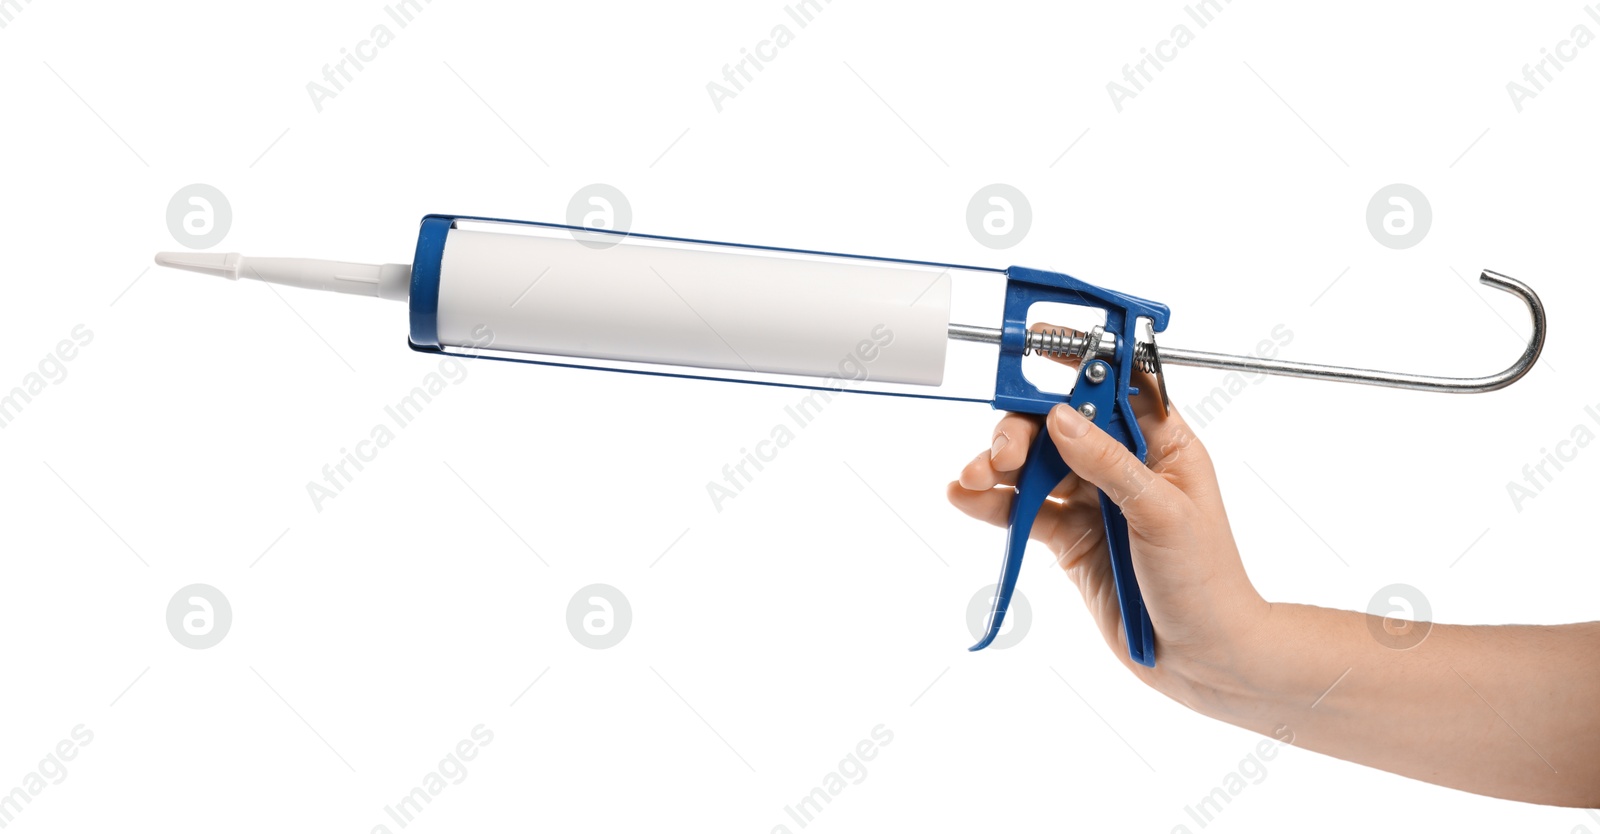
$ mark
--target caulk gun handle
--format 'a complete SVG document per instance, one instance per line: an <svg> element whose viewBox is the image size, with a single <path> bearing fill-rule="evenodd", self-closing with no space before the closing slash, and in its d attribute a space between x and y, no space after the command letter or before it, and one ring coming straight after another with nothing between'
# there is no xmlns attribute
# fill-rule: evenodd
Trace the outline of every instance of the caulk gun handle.
<svg viewBox="0 0 1600 834"><path fill-rule="evenodd" d="M1049 302L1097 308L1104 313L1104 325L1090 332L1112 335L1116 340L1109 356L1099 349L1087 357L1065 405L1078 410L1142 461L1148 451L1129 398L1138 393L1133 385L1139 322L1146 321L1153 335L1165 330L1171 313L1164 305L1092 285L1065 274L1013 266L1008 269L1000 353L997 363L994 408L1008 412L1035 415L1042 420L1054 408L1062 406L1060 394L1041 391L1023 374L1022 359L1030 353L1028 313L1034 303ZM1048 495L1070 473L1051 438L1041 425L1019 477L1009 525L1007 548L987 629L973 650L989 646L1001 630L1016 584L1026 545L1037 515ZM1131 658L1146 667L1155 665L1153 628L1135 578L1126 520L1117 505L1102 493L1100 500L1109 556ZM1041 353L1060 355L1046 343Z"/></svg>
<svg viewBox="0 0 1600 834"><path fill-rule="evenodd" d="M1155 653L1153 625L1146 608L1133 566L1127 523L1122 510L1110 496L1100 491L1099 499L1116 590L1130 658L1145 667L1155 667Z"/></svg>
<svg viewBox="0 0 1600 834"><path fill-rule="evenodd" d="M1015 590L1026 546L1039 511L1050 494L1071 472L1049 434L1041 424L1019 475L1009 519L1006 551L985 635L969 650L976 651L989 646L999 634ZM1099 496L1108 549L1130 656L1136 662L1146 666L1155 666L1153 627L1143 600L1133 568L1126 520L1119 506L1102 492Z"/></svg>
<svg viewBox="0 0 1600 834"><path fill-rule="evenodd" d="M984 636L968 650L977 651L988 647L998 635L1003 625L1017 582L1023 558L1033 525L1039 511L1050 494L1070 472L1046 429L1039 425L1026 460L1019 473L1015 496L1008 520L1007 545L998 582Z"/></svg>

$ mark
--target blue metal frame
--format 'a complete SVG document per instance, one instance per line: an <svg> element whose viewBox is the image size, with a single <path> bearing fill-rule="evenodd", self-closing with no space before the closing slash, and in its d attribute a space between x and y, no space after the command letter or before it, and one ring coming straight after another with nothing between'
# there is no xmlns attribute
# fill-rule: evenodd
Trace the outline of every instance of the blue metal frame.
<svg viewBox="0 0 1600 834"><path fill-rule="evenodd" d="M1053 302L1097 308L1106 313L1105 331L1116 336L1116 350L1110 358L1091 361L1108 365L1108 372L1098 384L1082 373L1065 403L1076 410L1093 405L1096 423L1143 461L1148 451L1129 398L1139 392L1131 386L1138 319L1149 319L1155 332L1166 330L1170 310L1164 305L1090 285L1068 275L1014 266L1004 270L915 260L884 258L792 248L750 245L592 229L568 225L460 215L429 214L422 220L413 267L410 303L410 348L421 352L539 365L835 392L839 391L962 402L989 402L997 410L1042 415L1063 402L1062 398L1039 390L1021 373L1026 347L1028 310L1037 302ZM816 255L997 273L1007 277L1004 318L993 400L914 393L850 389L785 382L635 369L559 361L462 352L438 343L438 305L443 255L450 231L458 221L501 223L563 230L588 235L610 235L689 244L727 246L783 253ZM1050 493L1070 473L1049 433L1040 428L1020 475L1011 512L1006 553L987 632L971 650L987 647L1000 632L1015 589L1025 548L1037 514ZM1126 521L1114 500L1102 493L1099 500L1131 659L1147 666L1155 665L1153 629L1134 575Z"/></svg>

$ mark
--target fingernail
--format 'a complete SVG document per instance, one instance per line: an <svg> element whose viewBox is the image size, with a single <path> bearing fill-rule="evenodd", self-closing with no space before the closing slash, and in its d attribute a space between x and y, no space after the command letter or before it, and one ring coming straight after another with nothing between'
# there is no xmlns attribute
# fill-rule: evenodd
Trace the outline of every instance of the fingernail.
<svg viewBox="0 0 1600 834"><path fill-rule="evenodd" d="M990 450L990 460L994 459L1005 447L1009 441L1008 435L1003 432L996 436Z"/></svg>
<svg viewBox="0 0 1600 834"><path fill-rule="evenodd" d="M1056 422L1058 432L1062 435L1069 438L1080 438L1088 432L1090 425L1089 421L1069 405L1063 404L1054 408L1053 415Z"/></svg>

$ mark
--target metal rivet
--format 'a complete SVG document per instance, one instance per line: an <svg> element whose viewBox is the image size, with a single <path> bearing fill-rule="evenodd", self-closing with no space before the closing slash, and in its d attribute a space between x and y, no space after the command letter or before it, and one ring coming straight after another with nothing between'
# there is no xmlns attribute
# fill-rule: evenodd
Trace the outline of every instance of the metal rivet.
<svg viewBox="0 0 1600 834"><path fill-rule="evenodd" d="M1107 377L1108 367L1104 362L1096 361L1090 363L1086 370L1086 375L1090 382L1098 384L1104 381Z"/></svg>
<svg viewBox="0 0 1600 834"><path fill-rule="evenodd" d="M1097 409L1095 405L1091 403L1084 403L1078 407L1079 413L1087 419L1093 421L1097 414Z"/></svg>

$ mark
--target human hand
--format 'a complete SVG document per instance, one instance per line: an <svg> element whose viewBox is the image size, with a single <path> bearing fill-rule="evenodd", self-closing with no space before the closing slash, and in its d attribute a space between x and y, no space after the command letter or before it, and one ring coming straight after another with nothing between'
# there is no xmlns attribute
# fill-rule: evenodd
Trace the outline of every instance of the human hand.
<svg viewBox="0 0 1600 834"><path fill-rule="evenodd" d="M1402 651L1374 638L1379 618L1362 612L1263 601L1246 575L1229 526L1210 456L1177 412L1160 412L1154 379L1141 373L1133 407L1149 449L1147 465L1067 405L1056 406L1046 418L1008 413L996 426L990 447L969 463L948 490L950 501L965 513L998 526L1007 525L1017 477L1038 430L1045 428L1073 473L1057 488L1032 525L1031 537L1044 542L1079 589L1092 616L1117 658L1147 684L1202 714L1336 757L1449 787L1528 802L1587 807L1600 803L1600 712L1594 709L1600 688L1600 622L1552 626L1431 626L1425 641ZM1155 633L1157 666L1148 668L1129 660L1099 505L1100 490L1115 500L1127 520L1133 565Z"/></svg>
<svg viewBox="0 0 1600 834"><path fill-rule="evenodd" d="M1226 516L1212 463L1204 447L1175 410L1162 415L1153 377L1135 381L1143 393L1132 403L1150 452L1144 464L1108 434L1063 403L1042 420L1032 415L1006 414L995 428L991 445L968 464L947 491L950 501L969 516L1006 527L1018 474L1042 422L1073 473L1052 494L1033 524L1031 537L1046 544L1077 587L1108 644L1125 665L1151 685L1177 699L1190 703L1195 680L1215 681L1238 666L1239 655L1270 609L1246 577ZM1127 519L1134 568L1156 635L1157 666L1152 670L1129 660L1098 498L1100 490L1114 499Z"/></svg>

